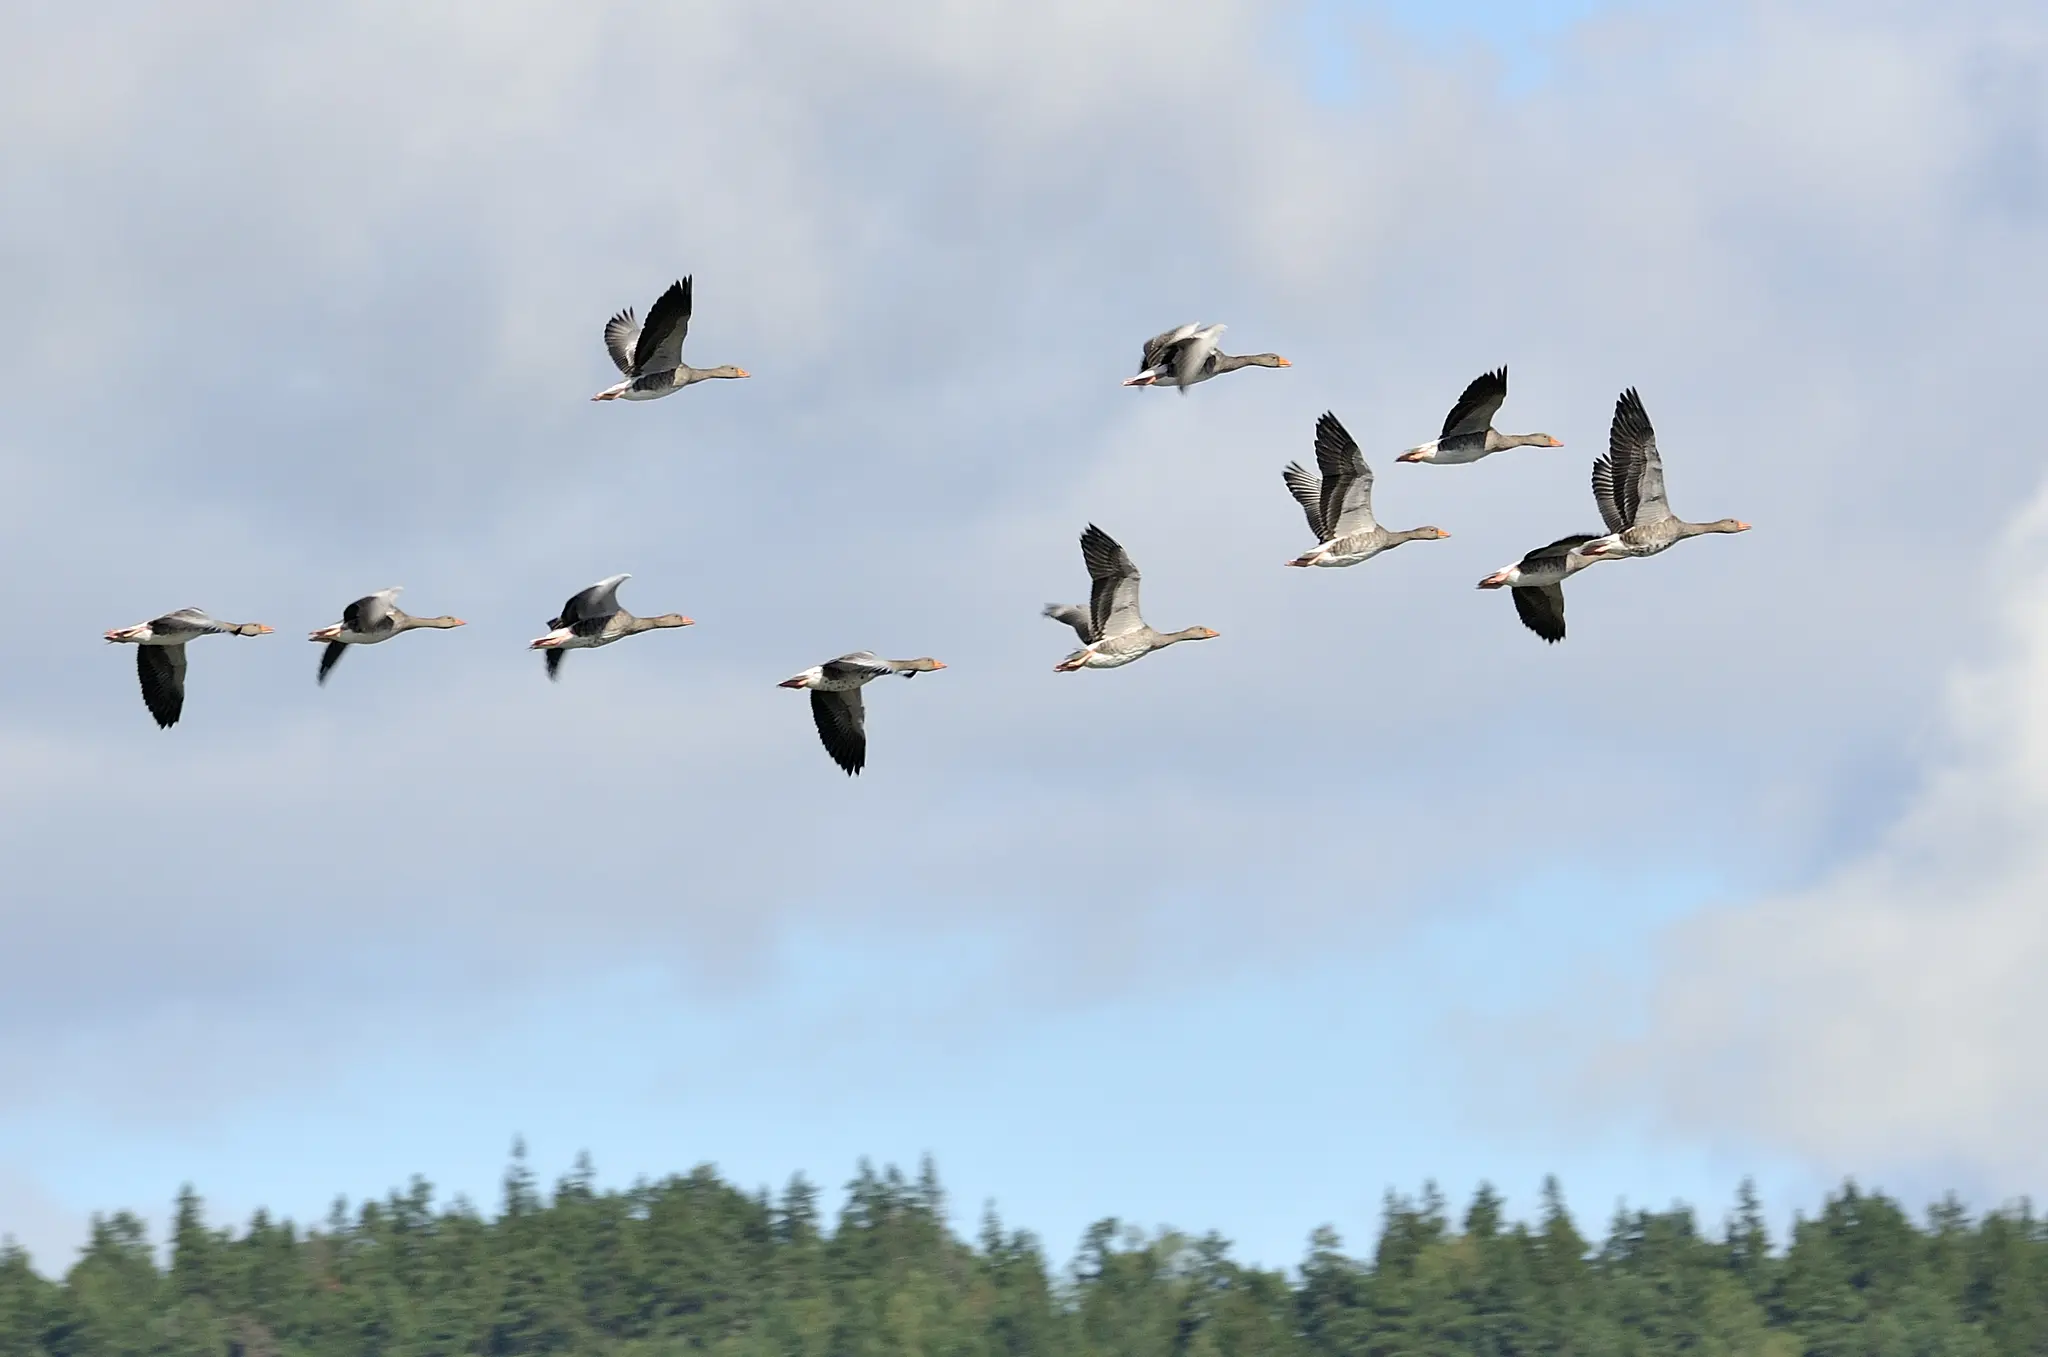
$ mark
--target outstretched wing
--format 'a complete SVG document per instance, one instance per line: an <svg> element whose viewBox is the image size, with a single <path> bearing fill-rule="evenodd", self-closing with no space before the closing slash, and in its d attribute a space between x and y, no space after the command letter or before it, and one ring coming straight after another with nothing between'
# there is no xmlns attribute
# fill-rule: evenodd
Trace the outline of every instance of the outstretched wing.
<svg viewBox="0 0 2048 1357"><path fill-rule="evenodd" d="M317 683L324 685L330 673L339 662L348 648L348 644L340 641L332 641L325 646L320 658L317 675Z"/></svg>
<svg viewBox="0 0 2048 1357"><path fill-rule="evenodd" d="M810 693L814 723L822 743L835 762L850 776L858 774L864 766L866 747L863 698L859 689L840 691L812 689Z"/></svg>
<svg viewBox="0 0 2048 1357"><path fill-rule="evenodd" d="M393 588L362 597L343 608L342 621L345 629L356 634L369 634L384 628L390 620L394 597L401 590Z"/></svg>
<svg viewBox="0 0 2048 1357"><path fill-rule="evenodd" d="M820 666L822 676L837 681L853 678L868 680L887 675L892 672L888 664L869 651L847 653Z"/></svg>
<svg viewBox="0 0 2048 1357"><path fill-rule="evenodd" d="M1564 599L1561 586L1553 584L1544 586L1518 586L1511 589L1514 605L1519 617L1526 627L1546 641L1554 644L1565 637Z"/></svg>
<svg viewBox="0 0 2048 1357"><path fill-rule="evenodd" d="M1314 538L1319 543L1329 540L1322 514L1322 481L1297 463L1291 461L1283 471L1283 478L1290 493L1303 510Z"/></svg>
<svg viewBox="0 0 2048 1357"><path fill-rule="evenodd" d="M544 651L546 672L550 681L559 681L559 670L567 652L558 648L552 648Z"/></svg>
<svg viewBox="0 0 2048 1357"><path fill-rule="evenodd" d="M1197 330L1174 349L1171 356L1174 377L1183 394L1196 381L1217 351L1221 335L1226 327L1221 324L1214 324Z"/></svg>
<svg viewBox="0 0 2048 1357"><path fill-rule="evenodd" d="M1086 607L1079 605L1047 604L1043 610L1043 615L1069 626L1075 631L1084 646L1095 640L1091 611Z"/></svg>
<svg viewBox="0 0 2048 1357"><path fill-rule="evenodd" d="M1162 372L1170 370L1167 359L1171 350L1194 335L1199 327L1199 323L1188 323L1157 335L1146 341L1141 352L1140 372L1157 368Z"/></svg>
<svg viewBox="0 0 2048 1357"><path fill-rule="evenodd" d="M186 665L185 645L140 645L136 647L138 678L145 705L160 728L169 728L180 719L184 697Z"/></svg>
<svg viewBox="0 0 2048 1357"><path fill-rule="evenodd" d="M571 596L564 604L560 616L550 622L551 628L568 628L573 630L604 619L619 611L616 595L619 587L625 580L631 578L630 574L620 574L600 581Z"/></svg>
<svg viewBox="0 0 2048 1357"><path fill-rule="evenodd" d="M609 355L622 374L629 377L634 376L634 356L638 339L642 331L632 308L628 307L614 315L604 326L604 342Z"/></svg>
<svg viewBox="0 0 2048 1357"><path fill-rule="evenodd" d="M1358 446L1332 412L1323 413L1316 425L1316 456L1321 473L1322 517L1328 532L1323 541L1370 531L1376 526L1371 503L1373 476Z"/></svg>
<svg viewBox="0 0 2048 1357"><path fill-rule="evenodd" d="M681 350L686 337L692 310L692 279L687 277L673 283L650 308L645 324L636 341L631 376L674 370L681 363Z"/></svg>
<svg viewBox="0 0 2048 1357"><path fill-rule="evenodd" d="M1503 368L1482 375L1470 382L1446 418L1440 436L1440 441L1463 435L1482 434L1489 427L1507 395L1507 368Z"/></svg>
<svg viewBox="0 0 2048 1357"><path fill-rule="evenodd" d="M1140 629L1144 623L1139 611L1139 572L1124 549L1096 525L1089 524L1081 537L1082 554L1092 580L1090 611L1096 640L1107 639Z"/></svg>
<svg viewBox="0 0 2048 1357"><path fill-rule="evenodd" d="M1609 456L1602 456L1593 463L1591 484L1597 507L1606 526L1610 533L1621 533L1629 526L1629 520L1624 511L1615 476L1615 468Z"/></svg>
<svg viewBox="0 0 2048 1357"><path fill-rule="evenodd" d="M1636 389L1630 388L1619 396L1610 430L1609 460L1611 464L1615 501L1625 514L1625 526L1646 526L1670 517L1660 456L1653 429Z"/></svg>

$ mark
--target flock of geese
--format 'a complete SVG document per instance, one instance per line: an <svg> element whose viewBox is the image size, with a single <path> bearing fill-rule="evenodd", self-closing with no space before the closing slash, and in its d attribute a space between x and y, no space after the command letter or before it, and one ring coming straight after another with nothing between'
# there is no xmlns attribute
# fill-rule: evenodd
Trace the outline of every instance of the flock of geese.
<svg viewBox="0 0 2048 1357"><path fill-rule="evenodd" d="M1607 532L1560 537L1478 582L1481 589L1508 588L1522 623L1548 643L1565 638L1563 581L1599 561L1652 556L1693 535L1747 531L1749 524L1733 519L1693 524L1672 514L1653 428L1633 387L1617 398L1607 453L1592 466L1593 497ZM1287 566L1352 567L1409 541L1447 538L1435 525L1392 531L1376 521L1372 503L1373 475L1358 446L1332 412L1315 424L1315 472L1291 462L1281 475L1304 514L1315 544ZM1161 633L1146 623L1139 608L1139 571L1121 544L1091 522L1079 538L1091 588L1088 604L1047 604L1043 614L1074 629L1081 645L1055 666L1056 672L1120 667L1180 641L1214 639L1219 633L1202 625ZM747 378L739 367L692 368L681 356L692 312L692 279L673 283L649 308L643 325L627 307L605 323L603 344L623 378L591 399L656 400L703 380ZM863 687L884 676L912 677L946 667L930 657L891 661L861 650L809 667L779 685L809 692L814 724L825 750L848 775L860 773L867 759ZM184 704L187 643L207 635L255 636L273 631L267 624L223 622L196 608L182 608L138 625L106 631L106 641L135 644L141 697L161 729L178 723ZM1504 367L1474 378L1448 414L1438 438L1403 451L1397 462L1463 466L1512 447L1562 447L1549 433L1501 435L1492 424L1508 393ZM691 626L682 614L637 617L618 604L618 589L631 576L619 573L572 594L530 648L543 652L548 678L557 679L566 650L601 647L646 631ZM1159 334L1143 345L1140 370L1122 383L1126 386L1188 388L1241 367L1290 367L1278 354L1228 355L1218 345L1225 326L1190 324ZM397 587L349 602L339 622L310 632L309 640L323 643L316 680L323 685L350 646L377 644L409 631L463 627L460 617L414 617L396 606Z"/></svg>

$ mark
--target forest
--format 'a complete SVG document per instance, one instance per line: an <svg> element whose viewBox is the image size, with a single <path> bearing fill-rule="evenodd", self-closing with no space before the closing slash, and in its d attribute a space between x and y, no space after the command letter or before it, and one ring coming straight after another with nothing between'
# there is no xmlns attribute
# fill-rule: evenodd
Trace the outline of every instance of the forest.
<svg viewBox="0 0 2048 1357"><path fill-rule="evenodd" d="M1439 1354L1740 1354L1821 1357L2048 1353L2048 1231L2024 1203L1976 1217L1949 1198L1915 1221L1896 1201L1848 1182L1776 1242L1747 1182L1719 1226L1705 1229L1690 1209L1617 1211L1599 1241L1582 1234L1553 1178L1534 1221L1506 1220L1501 1195L1483 1183L1457 1216L1433 1184L1414 1197L1388 1194L1376 1243L1351 1254L1332 1230L1317 1229L1291 1272L1238 1263L1220 1236L1144 1231L1107 1218L1086 1229L1068 1266L1055 1266L1038 1240L984 1211L976 1239L956 1234L932 1163L914 1176L861 1164L835 1220L824 1220L818 1188L799 1176L779 1193L741 1190L708 1167L622 1189L598 1189L589 1160L544 1191L516 1146L495 1213L458 1198L442 1205L422 1179L380 1200L337 1204L318 1227L256 1213L240 1231L213 1226L190 1187L178 1194L170 1239L156 1242L130 1212L93 1219L89 1242L59 1280L44 1276L11 1240L0 1254L0 1353L10 1357L427 1357L440 1354L779 1357L1184 1357Z"/></svg>

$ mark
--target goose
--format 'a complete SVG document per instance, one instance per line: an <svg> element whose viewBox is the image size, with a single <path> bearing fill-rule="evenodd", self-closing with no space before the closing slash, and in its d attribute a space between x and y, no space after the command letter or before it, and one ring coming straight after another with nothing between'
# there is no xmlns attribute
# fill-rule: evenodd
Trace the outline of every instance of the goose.
<svg viewBox="0 0 2048 1357"><path fill-rule="evenodd" d="M1507 396L1507 370L1505 366L1472 380L1446 418L1439 439L1406 450L1395 460L1405 463L1431 463L1448 465L1472 463L1496 451L1519 446L1562 447L1561 441L1546 433L1503 435L1491 427L1491 422Z"/></svg>
<svg viewBox="0 0 2048 1357"><path fill-rule="evenodd" d="M1407 541L1444 539L1450 535L1434 525L1394 532L1376 523L1371 502L1373 475L1358 446L1334 414L1326 411L1317 421L1315 446L1320 478L1293 461L1282 471L1286 486L1302 508L1318 544L1313 550L1285 563L1290 566L1344 567L1362 562Z"/></svg>
<svg viewBox="0 0 2048 1357"><path fill-rule="evenodd" d="M1184 395L1189 387L1219 374L1250 366L1283 368L1291 366L1289 360L1272 353L1252 355L1226 355L1216 347L1226 326L1190 323L1162 333L1147 341L1142 349L1141 370L1121 384L1127 387L1138 386L1178 387Z"/></svg>
<svg viewBox="0 0 2048 1357"><path fill-rule="evenodd" d="M1592 477L1593 494L1609 533L1578 549L1586 556L1599 559L1646 557L1661 553L1685 538L1712 533L1737 533L1749 530L1750 524L1730 517L1708 523L1692 523L1677 518L1668 507L1663 469L1653 430L1636 389L1630 387L1618 397L1611 427L1608 455L1594 462Z"/></svg>
<svg viewBox="0 0 2048 1357"><path fill-rule="evenodd" d="M780 687L809 690L814 725L827 752L848 777L858 774L865 765L866 741L862 687L877 678L896 673L911 679L918 674L947 668L943 663L927 656L906 660L883 660L871 651L856 651L813 666L780 683Z"/></svg>
<svg viewBox="0 0 2048 1357"><path fill-rule="evenodd" d="M161 729L175 726L181 715L184 698L186 666L185 644L200 636L219 634L254 636L273 632L273 627L259 623L232 623L221 621L196 608L182 608L144 623L105 632L105 641L137 644L137 672L145 705Z"/></svg>
<svg viewBox="0 0 2048 1357"><path fill-rule="evenodd" d="M416 629L449 629L466 625L464 620L450 616L416 617L399 610L394 601L403 586L395 586L355 600L343 609L341 622L310 632L309 641L327 643L319 661L317 682L323 685L350 645L362 645L379 643L403 632Z"/></svg>
<svg viewBox="0 0 2048 1357"><path fill-rule="evenodd" d="M1519 563L1503 568L1478 582L1479 589L1510 588L1516 612L1526 627L1550 644L1563 640L1566 634L1562 581L1603 558L1585 555L1581 549L1599 535L1575 533L1528 552Z"/></svg>
<svg viewBox="0 0 2048 1357"><path fill-rule="evenodd" d="M600 647L647 630L692 626L694 620L676 613L652 617L638 617L620 608L616 598L618 588L631 574L620 574L601 580L571 596L562 607L560 615L547 623L551 631L530 643L530 648L544 651L548 678L558 680L560 664L567 649Z"/></svg>
<svg viewBox="0 0 2048 1357"><path fill-rule="evenodd" d="M1112 668L1122 666L1179 641L1213 639L1220 633L1204 626L1193 626L1171 633L1159 633L1144 622L1139 609L1140 574L1126 551L1105 532L1091 522L1080 537L1084 560L1092 581L1091 602L1085 610L1077 605L1047 605L1043 613L1074 628L1084 645L1055 666L1055 672L1070 672L1084 668Z"/></svg>
<svg viewBox="0 0 2048 1357"><path fill-rule="evenodd" d="M644 327L637 322L630 307L615 314L604 327L605 348L626 380L597 393L592 400L650 400L665 396L696 382L713 378L748 378L750 373L731 364L709 369L694 369L682 361L681 352L692 313L692 279L687 277L673 283L650 307Z"/></svg>

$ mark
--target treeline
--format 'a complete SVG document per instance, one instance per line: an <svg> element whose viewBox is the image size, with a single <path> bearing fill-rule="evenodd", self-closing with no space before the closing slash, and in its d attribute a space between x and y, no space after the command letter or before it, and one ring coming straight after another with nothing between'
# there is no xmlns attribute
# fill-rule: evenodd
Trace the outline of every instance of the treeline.
<svg viewBox="0 0 2048 1357"><path fill-rule="evenodd" d="M1618 1212L1598 1245L1581 1235L1551 1180L1534 1223L1505 1220L1501 1197L1483 1185L1456 1221L1433 1186L1415 1200L1390 1195L1371 1256L1347 1256L1333 1231L1317 1230L1295 1275L1238 1264L1221 1237L1142 1233L1109 1219L1089 1228L1069 1269L1054 1271L1037 1240L986 1215L974 1242L954 1235L929 1161L915 1180L862 1165L835 1223L822 1220L816 1189L799 1177L780 1195L740 1191L709 1168L620 1191L597 1189L587 1160L544 1195L516 1150L497 1215L489 1218L461 1200L439 1207L425 1181L304 1229L259 1212L240 1233L210 1227L193 1192L180 1194L165 1268L139 1220L126 1213L93 1220L90 1242L60 1282L41 1277L17 1247L0 1252L0 1352L9 1357L339 1357L552 1353L636 1357L706 1353L737 1357L1180 1357L1469 1354L1687 1354L1940 1357L2048 1353L2048 1232L2024 1206L1973 1219L1951 1199L1916 1223L1892 1199L1847 1185L1775 1250L1748 1185L1720 1229L1704 1231L1689 1210Z"/></svg>

